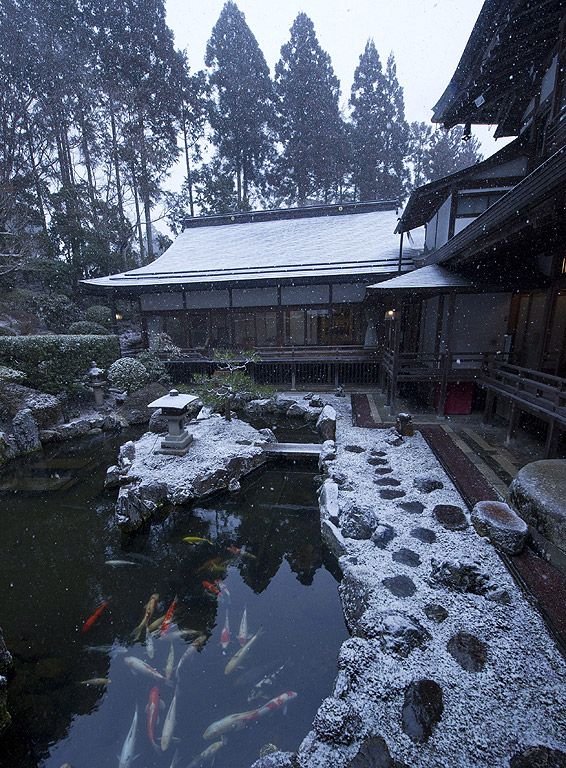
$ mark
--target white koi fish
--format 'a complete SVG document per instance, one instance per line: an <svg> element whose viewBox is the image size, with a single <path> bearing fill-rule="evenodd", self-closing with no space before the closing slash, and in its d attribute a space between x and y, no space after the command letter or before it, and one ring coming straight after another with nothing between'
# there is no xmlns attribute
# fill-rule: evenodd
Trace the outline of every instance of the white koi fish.
<svg viewBox="0 0 566 768"><path fill-rule="evenodd" d="M124 662L129 666L133 674L142 673L167 684L172 686L172 682L158 672L148 664L137 657L129 656L124 658Z"/></svg>
<svg viewBox="0 0 566 768"><path fill-rule="evenodd" d="M200 650L204 644L206 640L206 635L201 634L193 641L186 650L181 657L177 666L176 673L176 678L179 679L179 675L180 669L183 664L194 656L196 652Z"/></svg>
<svg viewBox="0 0 566 768"><path fill-rule="evenodd" d="M167 662L166 664L165 673L166 678L169 680L173 671L175 654L173 644L171 641L170 649Z"/></svg>
<svg viewBox="0 0 566 768"><path fill-rule="evenodd" d="M263 633L263 629L261 626L256 633L248 640L244 646L237 651L227 664L225 668L225 674L229 674L237 667L238 667L246 656L252 646L255 642Z"/></svg>
<svg viewBox="0 0 566 768"><path fill-rule="evenodd" d="M224 743L226 732L238 730L244 727L250 722L257 710L240 713L232 714L212 723L204 732L203 737L206 740L221 737Z"/></svg>
<svg viewBox="0 0 566 768"><path fill-rule="evenodd" d="M155 652L155 647L154 640L151 633L147 631L145 642L145 646L147 654L150 659L153 659Z"/></svg>
<svg viewBox="0 0 566 768"><path fill-rule="evenodd" d="M170 744L173 738L173 734L176 724L176 708L178 691L178 687L176 687L175 692L167 713L163 726L161 741L161 750L166 751Z"/></svg>
<svg viewBox="0 0 566 768"><path fill-rule="evenodd" d="M226 611L225 621L221 637L221 645L224 651L226 649L230 641L230 635L229 622L228 611Z"/></svg>
<svg viewBox="0 0 566 768"><path fill-rule="evenodd" d="M238 634L238 638L240 646L244 646L248 638L247 612L247 606L245 606L240 625Z"/></svg>
<svg viewBox="0 0 566 768"><path fill-rule="evenodd" d="M119 768L130 768L131 765L136 756L134 754L138 717L138 709L136 704L133 720L127 736L124 742L119 758Z"/></svg>
<svg viewBox="0 0 566 768"><path fill-rule="evenodd" d="M191 761L188 768L200 768L210 761L212 765L214 761L217 753L224 745L223 741L216 741Z"/></svg>
<svg viewBox="0 0 566 768"><path fill-rule="evenodd" d="M139 563L135 563L131 561L123 560L107 560L106 559L105 564L114 567L122 566L127 565L139 565Z"/></svg>

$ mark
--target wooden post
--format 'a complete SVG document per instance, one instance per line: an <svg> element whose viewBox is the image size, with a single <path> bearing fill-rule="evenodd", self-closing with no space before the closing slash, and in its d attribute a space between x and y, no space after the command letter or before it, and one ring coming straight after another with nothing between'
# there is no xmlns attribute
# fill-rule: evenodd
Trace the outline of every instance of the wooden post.
<svg viewBox="0 0 566 768"><path fill-rule="evenodd" d="M400 308L396 310L393 319L393 362L391 378L391 388L389 402L391 413L394 415L396 411L396 403L398 383L397 379L400 366L400 342L401 324L404 302L401 302Z"/></svg>
<svg viewBox="0 0 566 768"><path fill-rule="evenodd" d="M546 441L544 458L547 459L555 458L558 446L561 436L561 429L557 424L555 419L553 419L549 422Z"/></svg>
<svg viewBox="0 0 566 768"><path fill-rule="evenodd" d="M443 342L443 353L441 357L441 376L438 411L438 415L445 416L445 406L448 380L451 369L452 349L452 337L456 295L453 290L449 296L449 300L446 323L446 336Z"/></svg>
<svg viewBox="0 0 566 768"><path fill-rule="evenodd" d="M505 444L508 445L512 440L517 427L520 415L520 410L517 406L515 402L511 402L509 421Z"/></svg>
<svg viewBox="0 0 566 768"><path fill-rule="evenodd" d="M487 390L485 403L484 410L483 421L486 425L492 423L494 405L495 401L495 396L492 390Z"/></svg>

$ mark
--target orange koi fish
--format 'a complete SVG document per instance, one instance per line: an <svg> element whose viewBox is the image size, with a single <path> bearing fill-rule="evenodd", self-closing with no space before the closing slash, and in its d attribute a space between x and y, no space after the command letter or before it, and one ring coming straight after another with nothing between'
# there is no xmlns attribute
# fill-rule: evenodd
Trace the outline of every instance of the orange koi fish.
<svg viewBox="0 0 566 768"><path fill-rule="evenodd" d="M219 588L207 581L203 581L201 582L204 588L211 593L219 596L221 595L221 591Z"/></svg>
<svg viewBox="0 0 566 768"><path fill-rule="evenodd" d="M162 637L166 633L169 628L170 627L177 600L177 595L168 609L162 624L160 634Z"/></svg>
<svg viewBox="0 0 566 768"><path fill-rule="evenodd" d="M210 570L215 570L222 566L223 561L221 557L216 557L207 561L197 569L197 573L200 572Z"/></svg>
<svg viewBox="0 0 566 768"><path fill-rule="evenodd" d="M89 618L85 623L82 629L83 633L90 629L98 619L103 610L109 602L109 600L106 600Z"/></svg>

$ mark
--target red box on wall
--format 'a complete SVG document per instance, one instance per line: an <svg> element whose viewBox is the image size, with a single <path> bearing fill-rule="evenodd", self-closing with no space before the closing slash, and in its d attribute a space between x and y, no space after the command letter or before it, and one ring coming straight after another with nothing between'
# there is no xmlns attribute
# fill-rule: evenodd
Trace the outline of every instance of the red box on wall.
<svg viewBox="0 0 566 768"><path fill-rule="evenodd" d="M473 390L473 382L448 382L447 386L444 415L467 415L471 413ZM440 396L440 384L437 384L435 395L435 410L438 411Z"/></svg>

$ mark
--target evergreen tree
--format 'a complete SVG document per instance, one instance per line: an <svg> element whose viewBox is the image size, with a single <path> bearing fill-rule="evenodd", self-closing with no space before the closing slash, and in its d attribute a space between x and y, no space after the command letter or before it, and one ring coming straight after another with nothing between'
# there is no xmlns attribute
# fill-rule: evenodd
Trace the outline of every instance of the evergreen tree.
<svg viewBox="0 0 566 768"><path fill-rule="evenodd" d="M480 142L474 137L464 142L464 130L462 126L456 126L449 131L439 127L434 128L429 124L421 122L413 122L411 127L409 159L412 167L412 186L417 187L444 177L477 163L484 159L480 151Z"/></svg>
<svg viewBox="0 0 566 768"><path fill-rule="evenodd" d="M403 91L397 80L394 56L390 55L384 72L374 42L369 39L355 71L350 100L352 127L353 180L357 188L360 200L383 199L398 199L404 195L407 179L405 160L407 151L408 129L404 114Z"/></svg>
<svg viewBox="0 0 566 768"><path fill-rule="evenodd" d="M210 122L213 132L212 139L217 148L219 159L228 165L235 180L238 210L247 207L251 189L261 185L261 173L263 165L274 149L274 125L275 119L273 87L265 59L253 34L246 23L244 15L232 0L228 0L222 10L207 45L205 61L208 68L212 99L210 109Z"/></svg>
<svg viewBox="0 0 566 768"><path fill-rule="evenodd" d="M279 106L281 117L280 138L283 144L283 152L279 162L280 184L289 201L304 205L310 196L322 196L326 202L340 185L343 170L342 161L345 149L345 128L339 109L340 84L334 73L329 55L320 47L311 19L304 13L299 13L292 26L290 41L281 47L281 57L275 68L276 90L280 98Z"/></svg>

